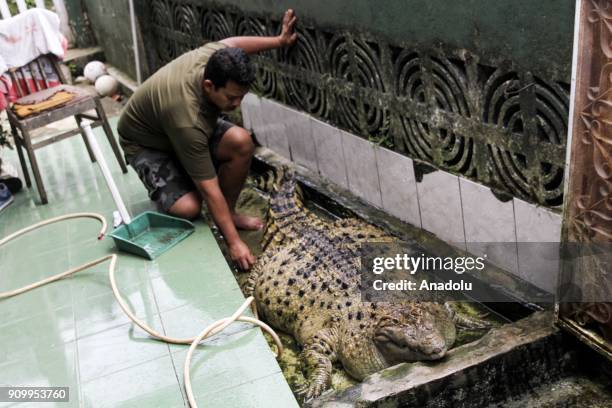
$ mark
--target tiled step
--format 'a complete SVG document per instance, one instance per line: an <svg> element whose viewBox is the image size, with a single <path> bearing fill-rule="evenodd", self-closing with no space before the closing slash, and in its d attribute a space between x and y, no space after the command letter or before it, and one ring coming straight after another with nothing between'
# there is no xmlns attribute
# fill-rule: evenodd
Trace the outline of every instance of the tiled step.
<svg viewBox="0 0 612 408"><path fill-rule="evenodd" d="M104 60L104 52L102 47L96 46L97 47L79 48L72 48L68 50L64 59L63 63L67 65L72 64L76 65L78 71L81 71L88 62L94 60Z"/></svg>
<svg viewBox="0 0 612 408"><path fill-rule="evenodd" d="M121 92L125 95L131 96L134 93L138 86L137 82L125 73L117 68L111 65L107 64L107 68L108 74L114 77L119 83L121 88Z"/></svg>

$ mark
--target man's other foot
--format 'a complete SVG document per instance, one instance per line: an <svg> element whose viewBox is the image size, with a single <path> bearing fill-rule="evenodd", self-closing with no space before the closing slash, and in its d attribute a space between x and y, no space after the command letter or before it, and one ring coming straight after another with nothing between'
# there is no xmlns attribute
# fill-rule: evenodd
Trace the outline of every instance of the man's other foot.
<svg viewBox="0 0 612 408"><path fill-rule="evenodd" d="M237 229L244 230L258 230L264 227L264 223L257 217L240 214L232 214L232 218L235 225Z"/></svg>

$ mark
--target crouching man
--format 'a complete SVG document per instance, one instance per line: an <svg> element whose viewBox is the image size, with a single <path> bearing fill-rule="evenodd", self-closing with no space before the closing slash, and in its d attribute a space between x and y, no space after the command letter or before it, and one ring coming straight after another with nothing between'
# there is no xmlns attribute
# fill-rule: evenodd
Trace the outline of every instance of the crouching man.
<svg viewBox="0 0 612 408"><path fill-rule="evenodd" d="M200 216L203 199L227 243L232 258L242 269L249 269L255 260L247 245L239 237L237 229L255 230L264 226L260 219L236 213L235 205L249 170L255 146L249 132L221 118L220 114L237 108L255 78L255 70L247 55L260 51L292 45L296 40L294 29L296 18L291 9L284 14L281 35L274 37L232 37L208 44L186 53L164 66L142 84L130 99L119 121L118 130L120 141L128 162L136 171L149 193L149 197L156 202L160 210L175 216L191 219Z"/></svg>

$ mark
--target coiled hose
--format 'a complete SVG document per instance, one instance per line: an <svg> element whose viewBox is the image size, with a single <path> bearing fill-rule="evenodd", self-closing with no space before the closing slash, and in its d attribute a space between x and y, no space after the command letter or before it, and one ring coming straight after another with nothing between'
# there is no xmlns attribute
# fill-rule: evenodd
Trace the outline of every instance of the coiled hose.
<svg viewBox="0 0 612 408"><path fill-rule="evenodd" d="M126 303L120 293L115 280L115 268L117 260L117 254L111 254L86 263L55 275L15 290L0 293L0 300L10 298L63 278L109 260L109 279L113 293L121 308L135 324L154 338L171 344L190 344L184 366L184 380L186 393L191 407L197 408L191 385L190 370L190 364L195 349L201 341L222 331L233 322L240 321L251 323L260 327L271 335L277 347L277 359L282 355L283 348L279 338L272 328L258 319L242 315L251 304L254 299L251 295L232 316L216 321L208 326L194 338L175 338L166 336L157 332L135 316ZM106 220L102 215L95 213L72 213L48 219L19 230L0 240L0 247L12 240L27 233L47 225L70 219L81 218L91 218L100 221L101 228L97 239L103 239L107 226Z"/></svg>

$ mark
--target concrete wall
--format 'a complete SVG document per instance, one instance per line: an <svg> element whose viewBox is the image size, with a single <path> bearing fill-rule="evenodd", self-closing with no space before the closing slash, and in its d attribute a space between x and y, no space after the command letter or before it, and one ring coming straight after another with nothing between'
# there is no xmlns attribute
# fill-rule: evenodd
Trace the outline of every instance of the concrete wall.
<svg viewBox="0 0 612 408"><path fill-rule="evenodd" d="M85 6L83 0L64 0L64 4L69 18L69 26L72 33L72 37L73 41L72 45L76 47L89 47L96 44L96 40L93 34L89 21Z"/></svg>
<svg viewBox="0 0 612 408"><path fill-rule="evenodd" d="M371 205L382 209L403 221L433 233L441 239L459 248L480 256L486 253L489 262L551 293L555 290L558 263L546 261L542 255L533 251L548 251L552 246L535 244L560 242L561 216L551 210L514 198L505 202L498 199L488 187L441 170L429 169L424 173L421 168L422 164L357 136L329 125L309 115L268 99L249 94L242 103L244 126L255 133L259 142L279 154L315 172L350 191Z"/></svg>
<svg viewBox="0 0 612 408"><path fill-rule="evenodd" d="M573 5L572 1L504 1L464 0L459 2L390 0L383 3L367 0L326 2L320 1L297 2L258 0L252 2L193 0L152 0L149 5L151 36L147 41L157 60L152 63L156 68L204 42L234 35L272 35L279 32L280 18L285 7L294 7L300 16L298 42L292 49L267 52L254 57L260 71L254 89L256 93L308 113L325 122L406 156L487 186L500 197L520 199L559 210L562 202L569 96Z"/></svg>
<svg viewBox="0 0 612 408"><path fill-rule="evenodd" d="M386 38L412 42L420 45L443 44L448 47L468 50L479 55L483 62L504 59L510 59L528 70L542 70L561 80L570 82L574 10L575 0L461 0L457 1L439 0L346 0L336 1L314 0L222 0L220 4L235 6L246 12L262 15L267 14L281 16L285 9L294 8L303 19L315 21L317 26L380 34Z"/></svg>
<svg viewBox="0 0 612 408"><path fill-rule="evenodd" d="M562 202L568 113L574 2L569 0L519 1L464 0L455 2L439 0L392 0L312 1L232 0L152 0L147 7L148 46L153 67L158 67L202 43L235 35L273 35L279 32L282 13L287 7L295 8L300 17L298 42L292 49L267 52L254 57L260 71L253 92L243 103L244 122L265 146L343 186L367 202L474 254L489 253L491 262L548 291L554 290L557 265L547 265L549 272L542 272L537 260L542 258L520 242L558 242L562 223L558 213ZM480 243L505 243L498 252Z"/></svg>
<svg viewBox="0 0 612 408"><path fill-rule="evenodd" d="M111 64L132 78L136 80L136 71L134 59L133 46L129 14L129 8L127 0L65 0L66 7L70 18L70 26L73 33L75 47L89 47L97 44L103 48L106 60ZM137 30L140 44L141 69L145 78L149 73L146 53L142 45L140 20L146 13L142 1L135 0Z"/></svg>
<svg viewBox="0 0 612 408"><path fill-rule="evenodd" d="M132 46L128 4L127 0L83 0L91 26L97 42L104 50L106 59L113 65L117 67L131 76L135 78L135 73Z"/></svg>

